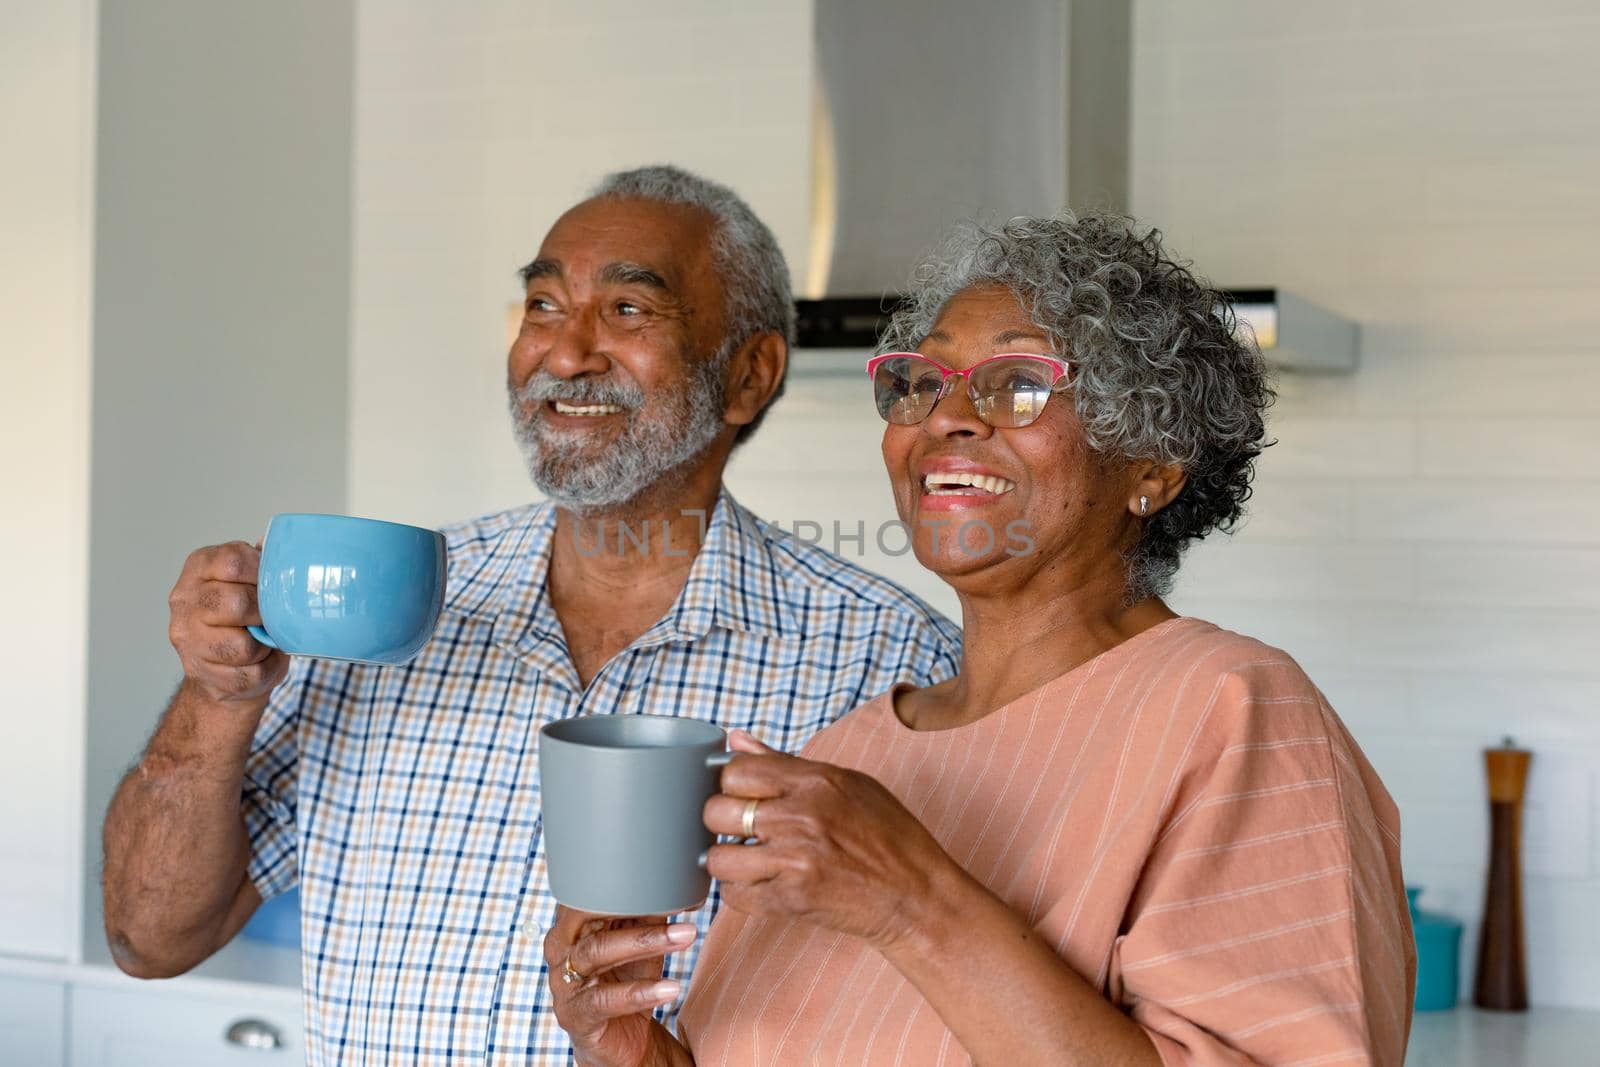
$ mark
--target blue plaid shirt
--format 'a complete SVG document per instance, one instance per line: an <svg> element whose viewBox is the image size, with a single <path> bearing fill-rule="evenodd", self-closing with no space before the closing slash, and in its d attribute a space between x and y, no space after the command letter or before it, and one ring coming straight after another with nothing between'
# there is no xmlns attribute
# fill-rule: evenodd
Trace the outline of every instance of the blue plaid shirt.
<svg viewBox="0 0 1600 1067"><path fill-rule="evenodd" d="M404 667L376 667L296 657L259 725L244 781L243 814L251 842L249 876L266 899L299 883L309 1064L565 1064L571 1048L551 1009L541 943L556 906L547 886L535 757L537 732L544 723L580 715L668 711L750 731L772 746L796 751L819 729L902 679L923 686L953 675L959 662L958 628L895 584L761 522L723 492L683 590L667 614L603 667L586 688L580 685L546 589L556 510L548 504L528 506L448 528L449 588L439 627L419 657ZM694 959L686 952L669 963L669 975L685 979ZM705 931L717 904L712 901L691 918Z"/></svg>

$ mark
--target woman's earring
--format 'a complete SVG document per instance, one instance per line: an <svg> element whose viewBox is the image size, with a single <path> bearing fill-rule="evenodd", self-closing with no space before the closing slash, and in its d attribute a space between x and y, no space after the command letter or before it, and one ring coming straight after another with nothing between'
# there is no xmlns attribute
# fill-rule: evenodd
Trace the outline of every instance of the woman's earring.
<svg viewBox="0 0 1600 1067"><path fill-rule="evenodd" d="M1141 495L1139 498L1139 515L1142 517L1146 516L1148 510L1149 500L1147 496Z"/></svg>

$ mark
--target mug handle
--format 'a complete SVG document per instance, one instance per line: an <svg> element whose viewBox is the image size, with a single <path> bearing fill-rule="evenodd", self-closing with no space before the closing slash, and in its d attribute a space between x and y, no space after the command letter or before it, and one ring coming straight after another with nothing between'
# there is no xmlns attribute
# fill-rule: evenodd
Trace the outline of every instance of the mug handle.
<svg viewBox="0 0 1600 1067"><path fill-rule="evenodd" d="M270 637L264 627L252 624L246 626L247 630L255 640L264 645L278 651L281 647ZM259 551L264 551L265 542L271 527L270 521L268 531L264 532L262 538L256 542L255 548Z"/></svg>
<svg viewBox="0 0 1600 1067"><path fill-rule="evenodd" d="M245 627L255 640L268 647L276 650L281 647L274 641L271 638L263 627L251 624Z"/></svg>

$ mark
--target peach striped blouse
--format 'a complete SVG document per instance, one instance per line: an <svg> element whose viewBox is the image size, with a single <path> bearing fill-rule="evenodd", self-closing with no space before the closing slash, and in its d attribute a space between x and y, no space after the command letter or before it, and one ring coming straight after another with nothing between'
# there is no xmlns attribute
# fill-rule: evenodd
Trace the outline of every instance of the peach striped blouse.
<svg viewBox="0 0 1600 1067"><path fill-rule="evenodd" d="M1401 1064L1409 1026L1415 959L1399 861L1397 812L1380 781L1321 694L1286 653L1196 619L1180 618L1153 627L974 724L946 731L914 732L899 722L886 693L814 736L804 756L862 770L881 781L931 830L949 854L1030 922L1072 968L1145 1028L1168 1064ZM709 932L678 1026L699 1067L796 1064L935 1066L971 1060L923 997L876 952L855 939L802 923L764 920L723 909Z"/></svg>

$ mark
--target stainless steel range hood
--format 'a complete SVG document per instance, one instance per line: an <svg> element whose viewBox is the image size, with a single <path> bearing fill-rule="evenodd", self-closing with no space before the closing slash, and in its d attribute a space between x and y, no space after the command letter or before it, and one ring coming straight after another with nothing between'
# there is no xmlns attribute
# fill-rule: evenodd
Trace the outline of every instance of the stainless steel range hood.
<svg viewBox="0 0 1600 1067"><path fill-rule="evenodd" d="M813 82L811 244L808 271L798 286L799 345L812 348L860 348L872 345L910 270L956 220L969 216L997 220L1020 214L1053 214L1066 205L1127 210L1132 0L1009 0L985 5L962 0L814 0L816 74ZM1276 330L1280 356L1294 351L1288 327L1303 319L1303 300ZM1338 352L1320 361L1320 370L1344 365Z"/></svg>
<svg viewBox="0 0 1600 1067"><path fill-rule="evenodd" d="M1069 201L1070 164L1074 158L1100 163L1099 174L1082 173L1081 181L1094 183L1095 203L1121 208L1126 198L1129 0L1016 0L988 5L961 0L816 0L812 175L812 242L809 272L801 287L802 344L868 344L886 296L902 289L911 267L958 218L1052 213L1068 202L1090 202L1084 187ZM1073 63L1073 29L1104 44L1097 62ZM1099 100L1099 107L1080 117L1069 110L1069 100Z"/></svg>
<svg viewBox="0 0 1600 1067"><path fill-rule="evenodd" d="M1274 288L1230 290L1232 305L1240 324L1248 326L1267 360L1277 368L1310 374L1335 374L1351 372L1357 367L1359 352L1359 330L1355 323L1292 293Z"/></svg>

